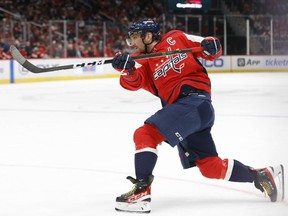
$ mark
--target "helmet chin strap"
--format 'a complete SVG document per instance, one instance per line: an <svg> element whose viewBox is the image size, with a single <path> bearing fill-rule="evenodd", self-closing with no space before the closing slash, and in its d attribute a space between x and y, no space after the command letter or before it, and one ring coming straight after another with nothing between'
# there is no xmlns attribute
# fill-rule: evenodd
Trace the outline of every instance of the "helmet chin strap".
<svg viewBox="0 0 288 216"><path fill-rule="evenodd" d="M146 44L144 44L145 48L145 54L149 53L148 52L148 45Z"/></svg>
<svg viewBox="0 0 288 216"><path fill-rule="evenodd" d="M145 46L145 54L148 53L148 45L151 45L153 43L153 39L150 43L145 43L144 41L145 37L142 37L142 41ZM146 36L146 35L145 34L145 36Z"/></svg>

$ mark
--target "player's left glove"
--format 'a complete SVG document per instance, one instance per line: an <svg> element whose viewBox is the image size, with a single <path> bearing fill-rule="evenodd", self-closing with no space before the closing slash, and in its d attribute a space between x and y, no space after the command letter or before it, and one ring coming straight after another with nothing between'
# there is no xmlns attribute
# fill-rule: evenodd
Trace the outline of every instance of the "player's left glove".
<svg viewBox="0 0 288 216"><path fill-rule="evenodd" d="M215 56L219 57L222 53L222 50L221 45L219 39L215 37L206 37L202 40L201 45L204 48L203 53L206 56Z"/></svg>
<svg viewBox="0 0 288 216"><path fill-rule="evenodd" d="M119 71L123 74L130 75L134 72L135 68L135 62L126 51L125 53L121 54L116 54L116 55L113 59L112 63L112 67Z"/></svg>

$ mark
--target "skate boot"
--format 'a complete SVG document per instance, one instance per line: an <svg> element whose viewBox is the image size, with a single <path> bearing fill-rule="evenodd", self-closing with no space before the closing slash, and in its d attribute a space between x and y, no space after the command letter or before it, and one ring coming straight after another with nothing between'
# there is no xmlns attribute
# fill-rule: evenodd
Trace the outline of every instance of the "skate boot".
<svg viewBox="0 0 288 216"><path fill-rule="evenodd" d="M278 200L284 201L284 169L283 165L281 165L274 168L273 167L269 167L257 170L256 171L256 178L254 182L256 188L260 190L270 197L271 202L275 202ZM275 182L276 179L278 179L278 182Z"/></svg>
<svg viewBox="0 0 288 216"><path fill-rule="evenodd" d="M151 209L150 205L151 199L151 185L153 181L154 177L153 175L149 176L148 180L139 180L135 179L130 176L126 178L131 181L134 185L132 189L128 192L123 194L120 196L116 198L116 205L115 210L120 211L128 212L145 213L150 213Z"/></svg>

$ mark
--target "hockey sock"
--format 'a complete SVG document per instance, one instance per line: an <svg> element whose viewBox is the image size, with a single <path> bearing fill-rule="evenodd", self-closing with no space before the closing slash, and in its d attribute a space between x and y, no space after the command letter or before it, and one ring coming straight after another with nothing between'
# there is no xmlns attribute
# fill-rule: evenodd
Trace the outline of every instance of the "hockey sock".
<svg viewBox="0 0 288 216"><path fill-rule="evenodd" d="M253 182L256 176L256 173L247 166L236 160L231 160L229 159L227 172L226 173L225 180L231 181L234 182Z"/></svg>
<svg viewBox="0 0 288 216"><path fill-rule="evenodd" d="M150 148L146 148L141 150L136 151L135 156L135 169L136 177L138 180L143 179L147 180L149 176L153 174L152 173L157 161L157 150L155 149Z"/></svg>

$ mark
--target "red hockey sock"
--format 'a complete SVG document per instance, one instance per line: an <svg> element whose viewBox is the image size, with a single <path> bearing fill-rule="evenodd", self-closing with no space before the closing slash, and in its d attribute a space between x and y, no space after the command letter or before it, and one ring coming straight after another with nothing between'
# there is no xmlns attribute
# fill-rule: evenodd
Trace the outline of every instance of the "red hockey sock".
<svg viewBox="0 0 288 216"><path fill-rule="evenodd" d="M207 177L208 178L223 179L228 181L239 182L253 182L255 178L255 172L252 170L247 166L236 160L230 159L226 159L222 160L221 158L217 157L209 157L197 161L196 164L203 176Z"/></svg>

